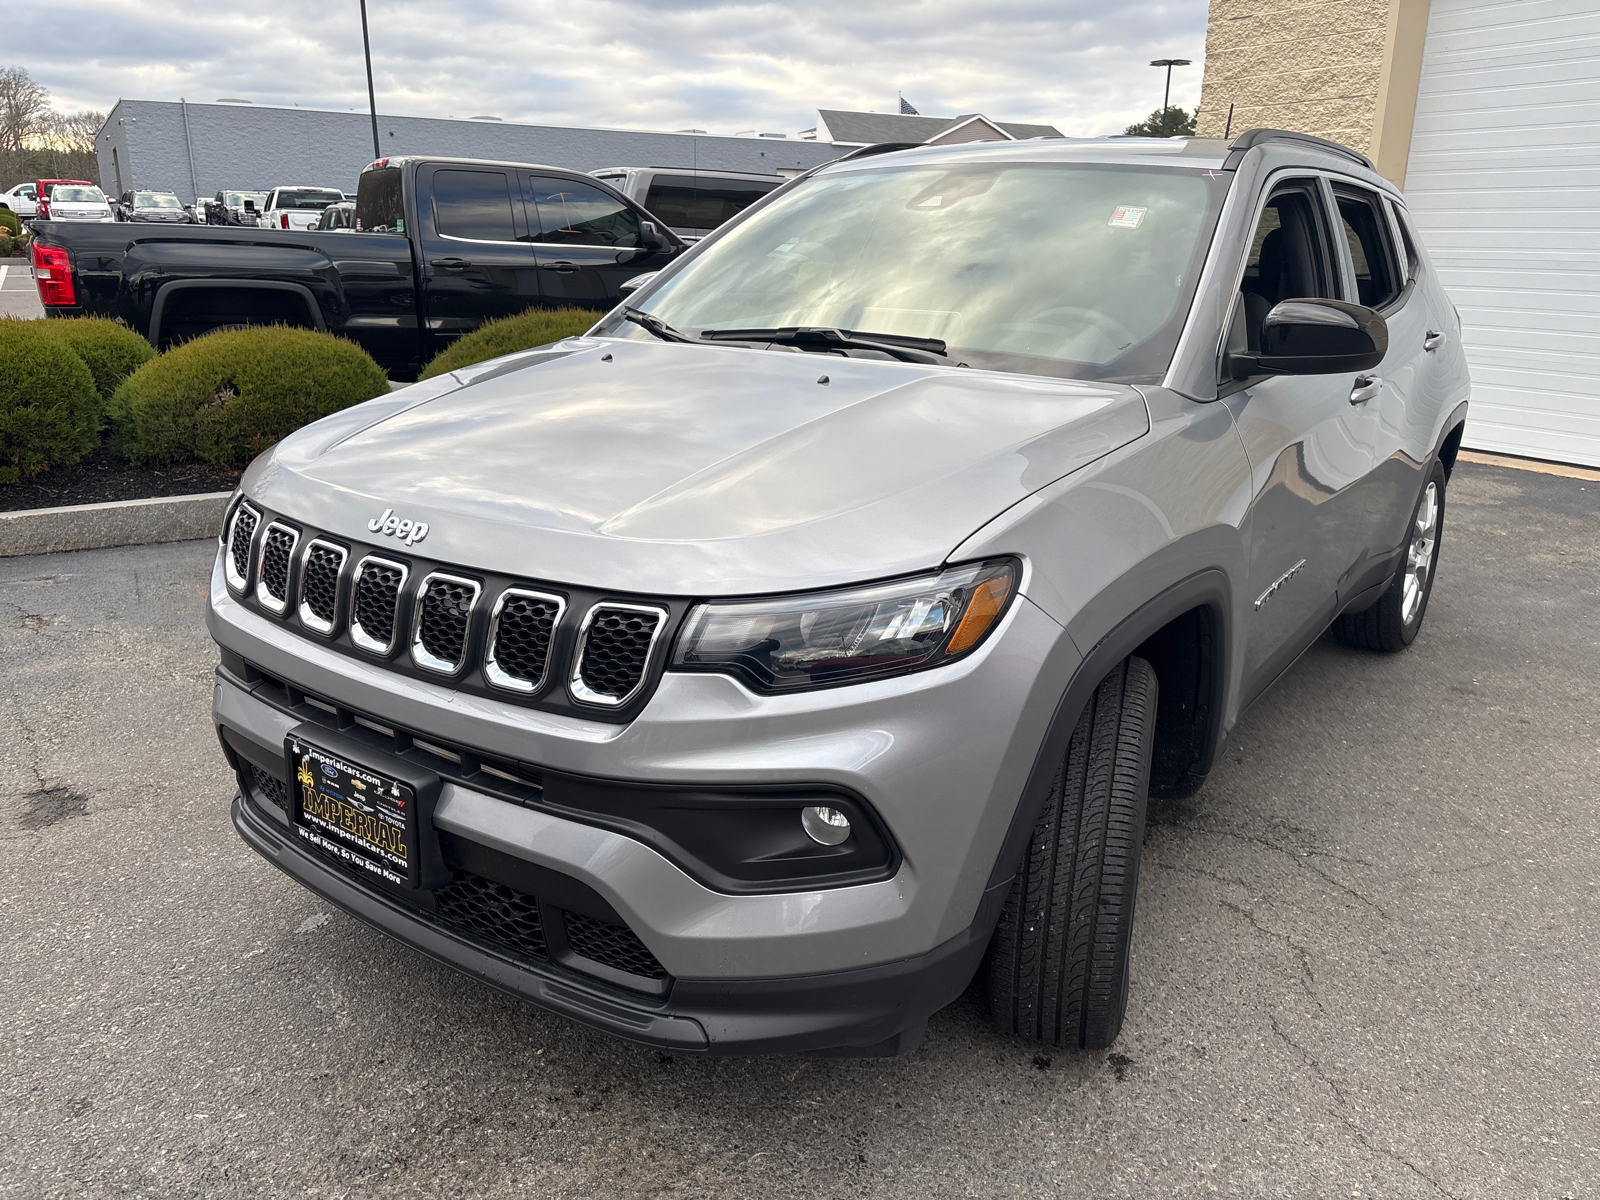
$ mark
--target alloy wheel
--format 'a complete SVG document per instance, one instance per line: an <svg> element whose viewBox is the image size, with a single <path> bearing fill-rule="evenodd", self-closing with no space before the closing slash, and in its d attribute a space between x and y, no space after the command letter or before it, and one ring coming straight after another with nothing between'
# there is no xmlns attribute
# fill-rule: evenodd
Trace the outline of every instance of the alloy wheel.
<svg viewBox="0 0 1600 1200"><path fill-rule="evenodd" d="M1415 517L1408 550L1405 581L1403 587L1401 614L1403 622L1409 625L1416 616L1427 591L1437 540L1439 509L1439 492L1436 482L1430 481L1426 487Z"/></svg>

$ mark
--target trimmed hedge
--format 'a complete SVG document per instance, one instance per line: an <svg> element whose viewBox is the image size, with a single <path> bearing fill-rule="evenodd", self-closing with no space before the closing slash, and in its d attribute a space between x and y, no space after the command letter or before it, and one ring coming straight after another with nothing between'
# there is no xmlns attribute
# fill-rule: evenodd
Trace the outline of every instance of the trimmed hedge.
<svg viewBox="0 0 1600 1200"><path fill-rule="evenodd" d="M447 372L584 333L603 316L603 312L574 308L542 309L534 308L517 315L488 322L456 342L434 358L418 378L425 380Z"/></svg>
<svg viewBox="0 0 1600 1200"><path fill-rule="evenodd" d="M15 211L8 208L0 209L0 225L7 229L13 238L21 234L21 221Z"/></svg>
<svg viewBox="0 0 1600 1200"><path fill-rule="evenodd" d="M88 366L70 348L40 330L43 321L0 320L0 484L14 483L52 466L70 462L98 445L103 404Z"/></svg>
<svg viewBox="0 0 1600 1200"><path fill-rule="evenodd" d="M367 353L348 341L323 333L280 325L214 332L177 347L141 366L117 389L110 402L114 447L136 463L166 463L199 458L218 465L242 465L299 427L390 390L386 374Z"/></svg>
<svg viewBox="0 0 1600 1200"><path fill-rule="evenodd" d="M108 401L120 384L136 369L155 356L155 352L146 339L120 323L107 318L75 317L39 321L39 327L75 352L89 368L101 397Z"/></svg>

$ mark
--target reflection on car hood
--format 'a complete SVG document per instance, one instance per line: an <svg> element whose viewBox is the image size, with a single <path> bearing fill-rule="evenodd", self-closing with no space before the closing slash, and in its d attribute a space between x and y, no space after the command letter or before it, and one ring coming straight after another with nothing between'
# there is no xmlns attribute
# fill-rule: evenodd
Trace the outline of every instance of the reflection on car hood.
<svg viewBox="0 0 1600 1200"><path fill-rule="evenodd" d="M1140 436L1149 428L1144 401L1134 388L825 355L609 339L576 339L526 361L459 373L479 380L460 387L448 379L413 385L300 430L251 467L245 490L268 508L360 541L384 542L366 526L386 510L430 526L420 552L431 558L550 581L660 594L741 594L874 578L935 566L976 528L1030 493Z"/></svg>

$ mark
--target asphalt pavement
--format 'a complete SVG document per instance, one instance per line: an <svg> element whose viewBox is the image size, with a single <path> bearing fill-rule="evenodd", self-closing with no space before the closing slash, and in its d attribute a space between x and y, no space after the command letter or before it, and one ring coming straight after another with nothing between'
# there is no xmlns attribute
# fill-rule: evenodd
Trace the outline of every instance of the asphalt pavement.
<svg viewBox="0 0 1600 1200"><path fill-rule="evenodd" d="M43 316L43 306L39 300L28 258L0 258L0 317L38 318Z"/></svg>
<svg viewBox="0 0 1600 1200"><path fill-rule="evenodd" d="M227 820L233 789L208 718L213 651L200 618L213 544L189 543L0 561L0 1196L585 1197L1426 1197L1558 1199L1600 1196L1600 751L1600 484L1464 463L1450 489L1438 586L1419 642L1394 658L1318 643L1240 722L1220 767L1195 799L1158 811L1145 847L1128 1024L1113 1053L1048 1052L992 1034L970 994L933 1019L925 1047L899 1060L696 1060L620 1043L459 977L332 910L244 848Z"/></svg>

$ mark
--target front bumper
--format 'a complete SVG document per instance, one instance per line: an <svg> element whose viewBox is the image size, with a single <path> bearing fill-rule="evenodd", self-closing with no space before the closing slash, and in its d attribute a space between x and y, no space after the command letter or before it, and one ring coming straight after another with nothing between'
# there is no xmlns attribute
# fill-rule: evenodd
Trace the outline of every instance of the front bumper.
<svg viewBox="0 0 1600 1200"><path fill-rule="evenodd" d="M425 915L357 882L309 852L278 823L241 795L232 804L232 820L245 842L290 877L348 913L438 961L540 1007L630 1040L670 1050L722 1054L806 1052L855 1057L886 1056L907 1052L920 1044L927 1018L959 995L976 972L997 912L984 911L968 930L926 954L880 966L818 975L750 980L677 979L663 999L635 996L590 982L571 972L511 960L428 919Z"/></svg>

